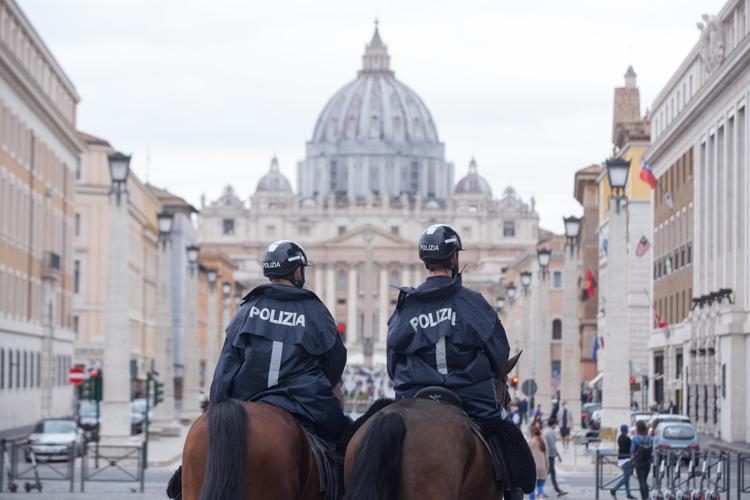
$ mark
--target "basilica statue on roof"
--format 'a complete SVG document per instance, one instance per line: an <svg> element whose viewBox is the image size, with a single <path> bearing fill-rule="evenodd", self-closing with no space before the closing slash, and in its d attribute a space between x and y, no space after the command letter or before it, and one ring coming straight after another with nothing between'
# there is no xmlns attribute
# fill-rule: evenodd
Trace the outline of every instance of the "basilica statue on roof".
<svg viewBox="0 0 750 500"><path fill-rule="evenodd" d="M313 266L308 269L307 287L314 291L330 309L349 348L353 363L374 356L375 363L384 361L386 326L398 293L391 285L417 286L427 274L418 259L416 242L423 229L434 223L449 223L460 233L465 248L461 262L466 265L464 281L494 304L504 267L521 254L534 247L538 240L538 216L534 207L521 200L513 188L507 187L497 199L488 181L480 175L478 164L472 157L465 175L455 184L453 163L448 162L432 114L416 92L396 78L387 49L377 29L367 47L355 79L342 87L327 102L315 124L312 137L306 145L305 158L297 163L297 190L293 190L276 157L250 197L242 199L235 187L227 186L221 196L200 208L199 231L203 252L226 252L238 265L235 279L248 289L264 281L261 264L265 248L273 241L289 238L302 243Z"/></svg>

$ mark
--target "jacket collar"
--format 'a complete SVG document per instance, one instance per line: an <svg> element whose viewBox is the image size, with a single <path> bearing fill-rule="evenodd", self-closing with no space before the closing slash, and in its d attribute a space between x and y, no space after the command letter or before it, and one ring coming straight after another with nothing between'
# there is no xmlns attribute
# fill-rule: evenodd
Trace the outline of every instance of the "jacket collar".
<svg viewBox="0 0 750 500"><path fill-rule="evenodd" d="M445 298L454 294L462 287L462 280L461 273L457 273L453 278L438 278L428 279L416 289L401 289L406 295L421 300L425 300Z"/></svg>
<svg viewBox="0 0 750 500"><path fill-rule="evenodd" d="M243 304L256 297L262 296L278 300L286 301L306 299L320 300L315 293L307 289L284 285L268 283L256 287L245 296L242 301Z"/></svg>

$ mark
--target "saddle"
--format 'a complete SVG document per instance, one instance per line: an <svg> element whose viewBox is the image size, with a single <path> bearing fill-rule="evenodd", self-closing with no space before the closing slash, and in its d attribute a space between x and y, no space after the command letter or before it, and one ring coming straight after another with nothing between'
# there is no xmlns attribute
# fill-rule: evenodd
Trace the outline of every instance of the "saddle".
<svg viewBox="0 0 750 500"><path fill-rule="evenodd" d="M306 430L305 431L309 445L316 463L319 474L319 480L320 490L323 500L335 500L339 499L340 479L339 468L325 445L318 437Z"/></svg>
<svg viewBox="0 0 750 500"><path fill-rule="evenodd" d="M414 397L416 399L422 399L434 401L456 407L463 410L463 404L461 398L454 392L446 388L439 386L430 386L419 390Z"/></svg>

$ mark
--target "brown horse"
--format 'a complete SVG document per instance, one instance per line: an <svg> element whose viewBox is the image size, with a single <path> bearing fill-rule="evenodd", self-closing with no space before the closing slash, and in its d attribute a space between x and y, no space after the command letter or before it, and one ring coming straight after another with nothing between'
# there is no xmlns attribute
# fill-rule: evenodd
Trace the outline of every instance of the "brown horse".
<svg viewBox="0 0 750 500"><path fill-rule="evenodd" d="M378 412L355 433L348 445L345 460L346 499L367 500L397 499L404 500L422 499L441 500L498 500L504 493L494 478L492 461L483 444L471 428L470 420L456 408L432 401L417 399L402 399ZM509 360L504 369L504 376L497 385L497 398L506 408L510 400L506 376L514 368L521 352Z"/></svg>
<svg viewBox="0 0 750 500"><path fill-rule="evenodd" d="M248 402L229 399L211 405L208 412L200 416L193 424L186 438L183 451L182 486L182 499L189 500L302 499L321 499L318 468L305 432L290 414L269 404Z"/></svg>

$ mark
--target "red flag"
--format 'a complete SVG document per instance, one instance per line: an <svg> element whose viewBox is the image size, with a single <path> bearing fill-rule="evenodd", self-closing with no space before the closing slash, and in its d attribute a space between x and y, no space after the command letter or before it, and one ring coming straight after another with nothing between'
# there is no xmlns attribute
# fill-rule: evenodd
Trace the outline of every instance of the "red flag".
<svg viewBox="0 0 750 500"><path fill-rule="evenodd" d="M654 314L655 316L655 320L657 327L657 328L662 329L666 328L668 325L666 322L662 321L662 320L659 314L655 312Z"/></svg>
<svg viewBox="0 0 750 500"><path fill-rule="evenodd" d="M649 165L646 161L642 161L642 167L640 171L639 177L645 182L649 184L653 190L657 184L657 180L654 175Z"/></svg>
<svg viewBox="0 0 750 500"><path fill-rule="evenodd" d="M583 288L584 293L583 296L583 300L587 300L596 296L596 291L597 283L592 271L589 267L586 272Z"/></svg>

